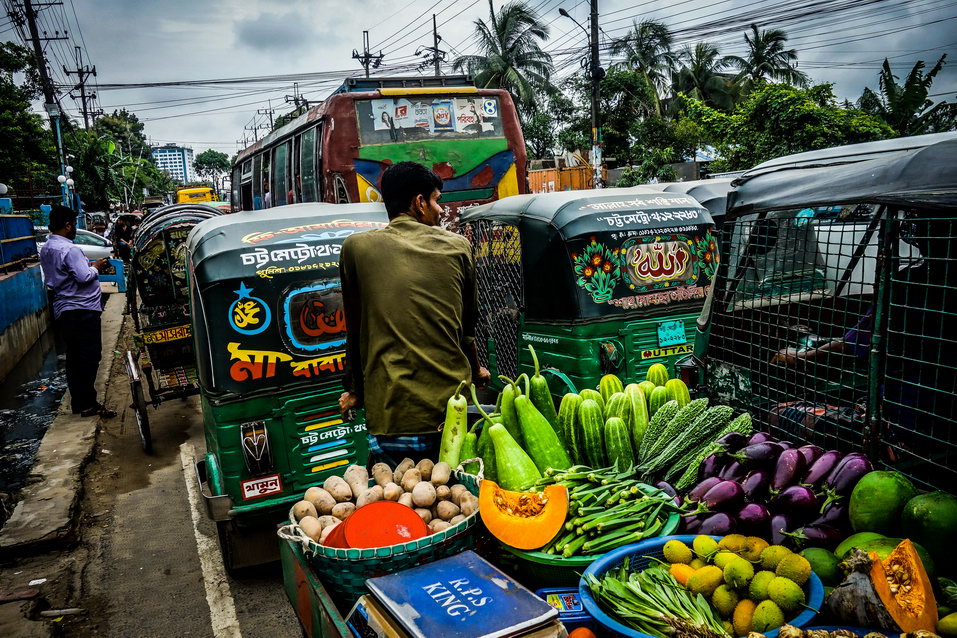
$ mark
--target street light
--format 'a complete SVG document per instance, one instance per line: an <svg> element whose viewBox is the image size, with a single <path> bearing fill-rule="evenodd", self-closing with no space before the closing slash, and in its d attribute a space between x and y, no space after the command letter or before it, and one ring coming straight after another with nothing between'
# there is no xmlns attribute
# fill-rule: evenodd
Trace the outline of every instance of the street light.
<svg viewBox="0 0 957 638"><path fill-rule="evenodd" d="M65 170L67 174L68 173L72 173L74 169L73 168L72 166L66 166Z"/></svg>
<svg viewBox="0 0 957 638"><path fill-rule="evenodd" d="M73 179L71 178L70 178L66 180L66 182L67 186L72 188L73 187L75 183Z"/></svg>
<svg viewBox="0 0 957 638"><path fill-rule="evenodd" d="M61 174L57 178L57 180L61 185L66 183L67 179L67 177L66 176Z"/></svg>
<svg viewBox="0 0 957 638"><path fill-rule="evenodd" d="M599 188L603 186L602 181L601 134L599 118L599 84L605 75L605 70L599 65L598 34L598 17L597 0L591 0L591 28L590 32L563 8L559 8L560 15L571 20L583 30L587 37L591 55L589 67L592 88L591 103L592 135L591 161L593 170L593 188Z"/></svg>
<svg viewBox="0 0 957 638"><path fill-rule="evenodd" d="M8 187L4 184L0 182L0 196L6 195L8 191Z"/></svg>

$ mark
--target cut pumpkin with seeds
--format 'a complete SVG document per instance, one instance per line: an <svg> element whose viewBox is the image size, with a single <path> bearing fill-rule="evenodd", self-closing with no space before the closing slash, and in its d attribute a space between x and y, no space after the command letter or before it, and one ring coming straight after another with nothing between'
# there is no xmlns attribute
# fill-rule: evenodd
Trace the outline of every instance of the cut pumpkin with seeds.
<svg viewBox="0 0 957 638"><path fill-rule="evenodd" d="M568 494L565 486L553 485L548 486L541 492L524 492L504 490L495 481L483 480L480 486L479 499L479 512L484 523L491 534L500 541L511 547L524 550L538 549L550 541L562 528L565 522L568 510Z"/></svg>

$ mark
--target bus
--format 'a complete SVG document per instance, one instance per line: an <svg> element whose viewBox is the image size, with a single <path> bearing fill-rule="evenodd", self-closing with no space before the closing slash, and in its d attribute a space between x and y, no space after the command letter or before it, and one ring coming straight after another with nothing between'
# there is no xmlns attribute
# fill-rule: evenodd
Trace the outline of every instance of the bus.
<svg viewBox="0 0 957 638"><path fill-rule="evenodd" d="M176 192L176 204L185 203L210 202L218 200L212 188L207 186L188 186L186 187L178 188Z"/></svg>
<svg viewBox="0 0 957 638"><path fill-rule="evenodd" d="M514 103L506 90L476 88L467 76L404 78L350 78L328 98L238 154L232 170L232 199L234 211L255 210L297 202L380 202L379 179L386 168L393 163L410 160L425 164L444 180L442 199L445 223L451 222L466 208L516 194L528 193L525 144Z"/></svg>

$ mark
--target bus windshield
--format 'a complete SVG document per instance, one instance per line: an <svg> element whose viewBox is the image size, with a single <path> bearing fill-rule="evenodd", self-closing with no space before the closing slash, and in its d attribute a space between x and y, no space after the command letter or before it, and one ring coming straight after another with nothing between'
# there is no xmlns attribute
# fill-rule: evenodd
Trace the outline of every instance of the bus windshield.
<svg viewBox="0 0 957 638"><path fill-rule="evenodd" d="M504 136L498 98L491 96L457 97L442 96L414 96L355 101L361 145L370 145L427 140L491 138Z"/></svg>

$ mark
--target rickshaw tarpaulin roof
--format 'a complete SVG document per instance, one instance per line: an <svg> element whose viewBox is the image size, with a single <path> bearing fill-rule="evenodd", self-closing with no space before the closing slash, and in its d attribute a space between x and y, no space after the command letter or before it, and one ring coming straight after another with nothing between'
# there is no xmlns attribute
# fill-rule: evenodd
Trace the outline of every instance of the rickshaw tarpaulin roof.
<svg viewBox="0 0 957 638"><path fill-rule="evenodd" d="M767 210L795 208L818 205L835 205L867 202L913 206L953 208L957 203L957 133L941 133L839 147L790 155L765 162L748 171L733 182L734 188L728 196L728 215L738 215Z"/></svg>

